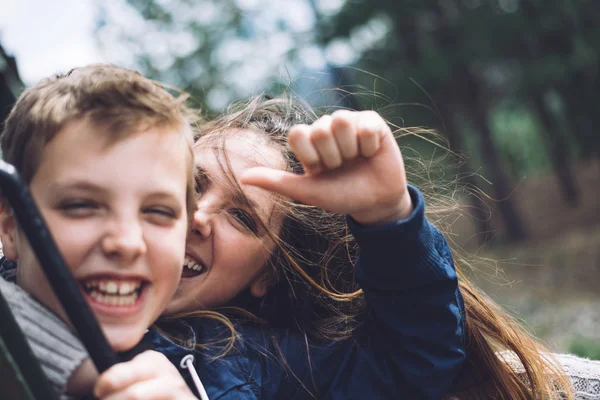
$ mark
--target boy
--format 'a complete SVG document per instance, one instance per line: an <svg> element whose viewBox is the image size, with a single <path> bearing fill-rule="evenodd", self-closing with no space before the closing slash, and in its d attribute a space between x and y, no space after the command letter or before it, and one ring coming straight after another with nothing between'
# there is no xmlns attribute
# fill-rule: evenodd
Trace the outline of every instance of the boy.
<svg viewBox="0 0 600 400"><path fill-rule="evenodd" d="M21 95L6 121L0 142L4 159L15 166L28 186L57 244L112 347L117 351L127 351L139 342L146 330L160 314L177 288L183 264L188 219L194 208L193 163L191 121L181 99L175 98L155 83L133 71L109 65L91 65L42 81ZM74 336L67 337L61 324L68 319L48 283L32 250L7 206L3 204L0 209L0 238L6 259L18 262L16 285L0 280L0 287L50 380L61 394L65 392L65 379L87 356ZM72 392L88 392L90 382L68 382Z"/></svg>

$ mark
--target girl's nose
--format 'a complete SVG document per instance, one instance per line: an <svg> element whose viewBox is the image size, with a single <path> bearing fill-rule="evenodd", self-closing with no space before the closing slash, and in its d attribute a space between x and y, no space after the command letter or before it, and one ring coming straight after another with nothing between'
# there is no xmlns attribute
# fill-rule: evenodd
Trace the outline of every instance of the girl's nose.
<svg viewBox="0 0 600 400"><path fill-rule="evenodd" d="M203 238L207 238L211 235L212 231L212 223L213 213L205 206L198 204L198 209L194 214L191 223L191 230L192 234L199 236Z"/></svg>
<svg viewBox="0 0 600 400"><path fill-rule="evenodd" d="M142 228L139 223L129 221L126 223L120 223L109 231L102 240L102 248L106 255L113 258L117 258L126 262L130 262L134 260L138 257L146 253L147 249L146 243L144 239Z"/></svg>

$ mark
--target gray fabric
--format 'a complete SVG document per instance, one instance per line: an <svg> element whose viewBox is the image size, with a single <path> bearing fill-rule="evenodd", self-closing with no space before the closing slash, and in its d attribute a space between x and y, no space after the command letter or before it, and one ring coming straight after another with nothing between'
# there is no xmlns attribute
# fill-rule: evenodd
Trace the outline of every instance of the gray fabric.
<svg viewBox="0 0 600 400"><path fill-rule="evenodd" d="M549 360L556 361L570 381L572 385L575 400L600 400L600 361L587 359L568 354L550 354ZM498 355L516 371L524 374L524 368L514 353L506 351ZM526 382L526 376L522 377Z"/></svg>
<svg viewBox="0 0 600 400"><path fill-rule="evenodd" d="M40 361L42 368L50 382L63 399L69 398L63 395L69 377L88 355L75 333L60 319L21 288L0 278L0 290L6 299L18 323L25 335L34 354Z"/></svg>
<svg viewBox="0 0 600 400"><path fill-rule="evenodd" d="M556 358L563 368L566 374L570 378L575 394L575 400L600 400L600 361L590 360L567 354L557 354Z"/></svg>

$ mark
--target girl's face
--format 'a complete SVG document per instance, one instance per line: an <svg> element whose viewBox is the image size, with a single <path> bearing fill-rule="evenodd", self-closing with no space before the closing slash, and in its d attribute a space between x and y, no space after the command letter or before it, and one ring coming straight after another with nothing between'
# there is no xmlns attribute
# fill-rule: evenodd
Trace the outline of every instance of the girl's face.
<svg viewBox="0 0 600 400"><path fill-rule="evenodd" d="M258 134L250 131L230 132L222 150L216 148L223 146L221 140L208 137L201 138L195 145L197 173L197 183L200 194L197 210L193 217L187 243L184 271L177 291L164 314L201 310L224 305L245 289L258 298L264 296L268 289L266 263L275 246L265 230L257 220L257 216L265 223L273 234L278 235L284 216L277 206L278 202L276 196L256 187L241 185L237 186L240 176L249 168L260 166L285 169L285 162L282 154L275 146L267 144Z"/></svg>

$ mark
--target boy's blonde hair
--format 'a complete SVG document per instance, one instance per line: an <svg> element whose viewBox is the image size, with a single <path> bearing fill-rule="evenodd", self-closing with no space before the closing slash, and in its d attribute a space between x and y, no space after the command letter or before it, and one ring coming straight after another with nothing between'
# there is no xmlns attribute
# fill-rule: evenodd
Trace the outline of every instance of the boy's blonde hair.
<svg viewBox="0 0 600 400"><path fill-rule="evenodd" d="M75 120L87 118L92 124L96 124L109 134L111 142L115 143L131 133L144 131L152 127L177 129L189 144L190 165L187 182L187 209L190 214L195 208L194 183L193 174L194 170L191 125L197 123L197 117L185 104L186 96L175 97L155 82L134 71L108 64L95 64L73 69L65 74L60 74L44 79L34 86L24 91L11 111L5 123L0 140L4 160L15 166L26 183L30 183L38 168L44 148L67 124Z"/></svg>

